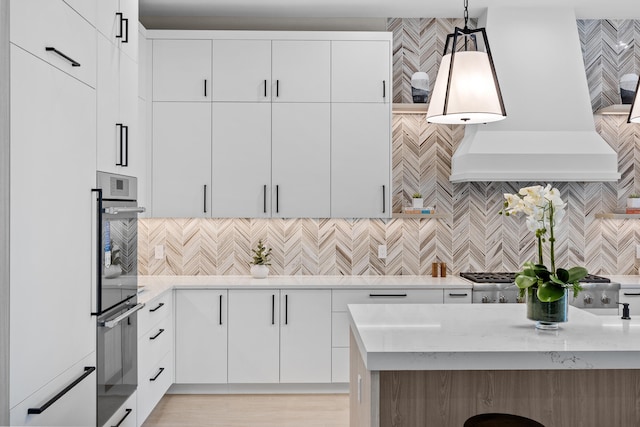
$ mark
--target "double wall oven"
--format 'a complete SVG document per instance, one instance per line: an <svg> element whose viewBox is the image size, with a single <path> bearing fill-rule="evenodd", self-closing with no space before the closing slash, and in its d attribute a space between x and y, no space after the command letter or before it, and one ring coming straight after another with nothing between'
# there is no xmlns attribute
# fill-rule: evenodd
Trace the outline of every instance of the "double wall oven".
<svg viewBox="0 0 640 427"><path fill-rule="evenodd" d="M137 216L145 209L137 206L137 178L102 172L97 172L97 221L98 225L96 271L97 281L94 313L97 317L97 425L102 426L137 389L137 313L144 305L137 302Z"/></svg>

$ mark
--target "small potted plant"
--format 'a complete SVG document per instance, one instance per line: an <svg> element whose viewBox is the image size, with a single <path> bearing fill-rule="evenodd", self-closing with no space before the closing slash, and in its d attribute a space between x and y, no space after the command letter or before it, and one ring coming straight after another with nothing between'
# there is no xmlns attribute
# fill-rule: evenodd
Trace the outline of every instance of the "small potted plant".
<svg viewBox="0 0 640 427"><path fill-rule="evenodd" d="M424 205L423 202L422 194L418 192L417 192L412 195L413 205L411 205L415 208L423 208Z"/></svg>
<svg viewBox="0 0 640 427"><path fill-rule="evenodd" d="M640 194L630 194L627 199L627 208L638 209L640 209Z"/></svg>
<svg viewBox="0 0 640 427"><path fill-rule="evenodd" d="M251 266L251 273L254 278L267 278L269 271L268 265L270 265L269 258L271 254L272 248L266 248L261 240L259 240L256 249L252 249L253 254L253 260L250 262Z"/></svg>

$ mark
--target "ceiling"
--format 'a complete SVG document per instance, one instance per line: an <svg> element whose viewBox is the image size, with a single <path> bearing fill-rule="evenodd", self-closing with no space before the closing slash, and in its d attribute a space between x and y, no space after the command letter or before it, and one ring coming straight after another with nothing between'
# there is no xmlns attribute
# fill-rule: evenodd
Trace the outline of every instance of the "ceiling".
<svg viewBox="0 0 640 427"><path fill-rule="evenodd" d="M421 17L449 18L462 16L463 0L139 0L141 17L148 16L173 16L264 17L276 18L297 17L332 18L379 18L394 17L398 18ZM575 9L577 18L584 19L606 18L615 19L640 19L640 2L636 0L471 0L469 7L470 16L477 17L488 7L562 7Z"/></svg>

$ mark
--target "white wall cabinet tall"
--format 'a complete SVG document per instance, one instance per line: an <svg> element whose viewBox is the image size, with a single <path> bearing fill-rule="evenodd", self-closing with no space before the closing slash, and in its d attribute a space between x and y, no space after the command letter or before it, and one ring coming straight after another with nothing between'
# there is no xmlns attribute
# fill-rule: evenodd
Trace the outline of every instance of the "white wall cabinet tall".
<svg viewBox="0 0 640 427"><path fill-rule="evenodd" d="M153 40L153 64L152 68L153 92L153 101L211 102L211 88L212 44L211 40Z"/></svg>
<svg viewBox="0 0 640 427"><path fill-rule="evenodd" d="M227 290L176 290L176 321L175 382L181 384L194 384L199 383L220 384L227 383Z"/></svg>
<svg viewBox="0 0 640 427"><path fill-rule="evenodd" d="M213 102L271 102L271 40L213 40Z"/></svg>
<svg viewBox="0 0 640 427"><path fill-rule="evenodd" d="M95 422L95 373L91 373L61 399L39 415L26 416L27 407L41 405L82 374L85 366L95 367L95 346L96 324L91 315L92 266L94 259L92 242L94 198L90 190L95 184L95 162L96 154L95 29L81 16L61 0L27 2L11 0L10 95L10 248L10 402L12 424L89 425ZM52 245L64 248L64 258L74 260L73 268L51 255ZM53 47L73 58L79 67L45 47ZM60 418L60 415L78 411L78 417Z"/></svg>

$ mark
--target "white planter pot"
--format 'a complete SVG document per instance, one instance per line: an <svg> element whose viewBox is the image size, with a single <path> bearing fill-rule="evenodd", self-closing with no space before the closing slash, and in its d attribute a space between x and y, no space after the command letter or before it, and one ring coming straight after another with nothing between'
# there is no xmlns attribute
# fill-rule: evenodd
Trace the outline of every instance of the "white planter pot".
<svg viewBox="0 0 640 427"><path fill-rule="evenodd" d="M269 275L269 270L268 266L264 265L252 265L251 268L251 273L254 278L265 278Z"/></svg>
<svg viewBox="0 0 640 427"><path fill-rule="evenodd" d="M640 208L640 198L627 198L627 207L630 208Z"/></svg>
<svg viewBox="0 0 640 427"><path fill-rule="evenodd" d="M424 204L423 203L423 198L414 198L412 199L413 203L413 207L416 208L423 208Z"/></svg>

